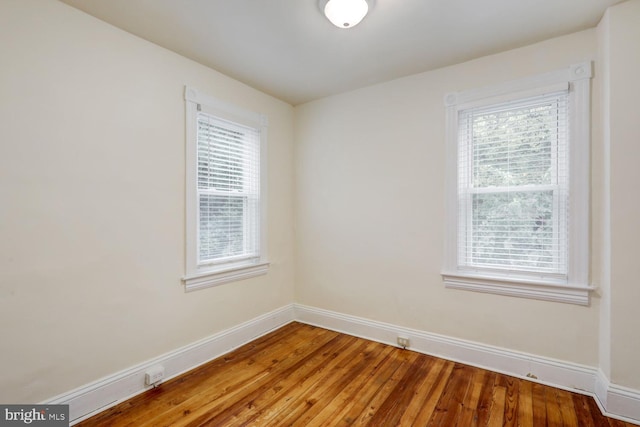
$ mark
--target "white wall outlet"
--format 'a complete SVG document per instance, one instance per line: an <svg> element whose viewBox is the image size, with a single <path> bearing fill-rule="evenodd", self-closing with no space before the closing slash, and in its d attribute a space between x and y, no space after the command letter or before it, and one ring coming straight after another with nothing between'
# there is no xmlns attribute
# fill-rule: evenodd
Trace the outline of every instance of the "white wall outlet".
<svg viewBox="0 0 640 427"><path fill-rule="evenodd" d="M147 370L145 373L145 385L155 385L159 383L164 377L165 371L163 366L159 365L155 365Z"/></svg>
<svg viewBox="0 0 640 427"><path fill-rule="evenodd" d="M397 337L397 343L399 347L405 348L409 347L410 342L409 338L403 337Z"/></svg>

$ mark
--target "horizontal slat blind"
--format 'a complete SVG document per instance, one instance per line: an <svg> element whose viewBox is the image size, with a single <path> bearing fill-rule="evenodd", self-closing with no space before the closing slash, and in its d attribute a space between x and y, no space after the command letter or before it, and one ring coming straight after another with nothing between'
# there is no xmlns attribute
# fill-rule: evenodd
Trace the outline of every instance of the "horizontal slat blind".
<svg viewBox="0 0 640 427"><path fill-rule="evenodd" d="M259 130L227 121L200 111L197 116L197 157L198 226L198 264L205 264L225 262L259 256L260 190L260 134Z"/></svg>
<svg viewBox="0 0 640 427"><path fill-rule="evenodd" d="M458 150L459 167L458 188L459 204L458 263L461 268L506 270L525 273L567 275L568 165L568 93L563 91L511 102L459 111L458 124L459 145Z"/></svg>

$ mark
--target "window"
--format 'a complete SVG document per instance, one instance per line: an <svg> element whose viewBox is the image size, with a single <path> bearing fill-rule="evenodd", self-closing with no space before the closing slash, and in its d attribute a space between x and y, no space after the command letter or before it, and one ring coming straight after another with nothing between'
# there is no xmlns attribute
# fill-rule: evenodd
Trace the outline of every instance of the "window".
<svg viewBox="0 0 640 427"><path fill-rule="evenodd" d="M261 165L264 154L267 128L266 117L221 102L190 88L186 88L185 94L187 110L187 251L187 274L183 280L187 290L199 289L267 273L268 266L265 251L264 214L264 169Z"/></svg>
<svg viewBox="0 0 640 427"><path fill-rule="evenodd" d="M589 94L591 63L582 63L563 70L494 87L461 93L448 94L446 98L448 125L447 242L443 276L446 287L581 304L589 304L588 272L589 176Z"/></svg>

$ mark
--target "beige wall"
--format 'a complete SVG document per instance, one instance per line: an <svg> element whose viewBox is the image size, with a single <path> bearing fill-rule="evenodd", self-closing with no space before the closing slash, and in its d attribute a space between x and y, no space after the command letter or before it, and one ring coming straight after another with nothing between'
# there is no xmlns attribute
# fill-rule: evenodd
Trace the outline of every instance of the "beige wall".
<svg viewBox="0 0 640 427"><path fill-rule="evenodd" d="M593 94L593 108L594 116L601 117L600 126L592 127L594 137L602 142L592 150L592 169L601 179L592 181L592 200L594 208L592 212L594 220L592 228L593 235L592 246L592 260L600 260L599 269L593 269L592 279L598 284L598 293L600 297L599 350L599 367L609 379L611 374L610 342L611 322L611 284L610 279L611 273L610 252L610 152L608 135L610 126L609 113L609 84L610 80L609 63L609 14L605 13L597 28L598 50L595 72L600 83Z"/></svg>
<svg viewBox="0 0 640 427"><path fill-rule="evenodd" d="M589 307L445 289L441 277L445 215L444 209L445 121L444 95L448 92L475 88L566 67L574 63L595 58L597 49L596 30L588 30L516 50L346 93L296 107L296 189L297 241L296 298L300 303L426 331L593 366L598 364L598 334L599 300L594 297Z"/></svg>
<svg viewBox="0 0 640 427"><path fill-rule="evenodd" d="M293 228L292 179L293 107L202 66L117 29L54 0L3 0L0 4L0 264L0 402L36 402L67 391L291 303L293 299ZM269 250L272 270L265 276L186 294L179 280L184 273L184 210L185 142L183 85L192 85L211 95L269 116Z"/></svg>
<svg viewBox="0 0 640 427"><path fill-rule="evenodd" d="M604 345L609 345L611 382L640 390L640 312L637 307L640 300L640 288L638 279L640 275L639 249L640 235L640 201L638 190L640 179L640 120L638 105L640 98L640 0L632 0L610 8L600 24L600 30L604 54L607 59L607 85L603 91L607 100L604 110L604 138L610 172L608 185L610 225L609 231L610 263L609 279L610 303L610 319L602 319L608 323Z"/></svg>

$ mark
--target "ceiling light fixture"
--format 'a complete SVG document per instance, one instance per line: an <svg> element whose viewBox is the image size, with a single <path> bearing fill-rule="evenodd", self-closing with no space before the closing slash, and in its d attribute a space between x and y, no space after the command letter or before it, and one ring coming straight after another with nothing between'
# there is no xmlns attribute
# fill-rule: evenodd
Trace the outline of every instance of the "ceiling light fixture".
<svg viewBox="0 0 640 427"><path fill-rule="evenodd" d="M350 28L360 23L369 11L369 5L367 0L320 0L319 6L329 21L339 28Z"/></svg>

